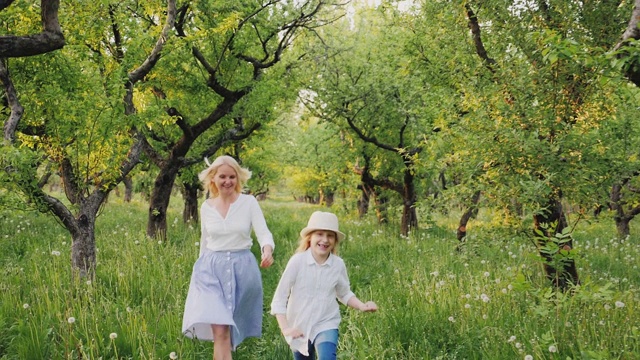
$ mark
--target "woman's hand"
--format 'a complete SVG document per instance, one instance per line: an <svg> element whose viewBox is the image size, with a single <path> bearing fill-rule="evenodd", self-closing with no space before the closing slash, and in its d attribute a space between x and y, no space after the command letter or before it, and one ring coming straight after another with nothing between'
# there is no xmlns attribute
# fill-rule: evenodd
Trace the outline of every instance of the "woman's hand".
<svg viewBox="0 0 640 360"><path fill-rule="evenodd" d="M273 251L272 247L269 245L265 245L262 249L262 253L261 258L260 267L264 268L268 268L269 267L273 264L274 260L272 255Z"/></svg>

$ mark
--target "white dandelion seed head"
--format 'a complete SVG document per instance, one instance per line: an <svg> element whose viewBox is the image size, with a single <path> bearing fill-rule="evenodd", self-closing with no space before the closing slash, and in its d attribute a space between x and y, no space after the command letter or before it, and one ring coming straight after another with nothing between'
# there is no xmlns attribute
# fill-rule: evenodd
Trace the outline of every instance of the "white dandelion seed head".
<svg viewBox="0 0 640 360"><path fill-rule="evenodd" d="M455 318L452 316L451 316L447 319L451 322L455 322Z"/></svg>
<svg viewBox="0 0 640 360"><path fill-rule="evenodd" d="M610 310L611 308L612 307L608 304L605 304L604 307L605 310Z"/></svg>
<svg viewBox="0 0 640 360"><path fill-rule="evenodd" d="M484 272L483 275L485 277L489 277L490 276L490 272Z"/></svg>
<svg viewBox="0 0 640 360"><path fill-rule="evenodd" d="M30 307L28 303L24 303L26 304L23 304L23 309L28 309Z"/></svg>
<svg viewBox="0 0 640 360"><path fill-rule="evenodd" d="M524 360L533 360L533 356L531 355L526 355L524 358Z"/></svg>
<svg viewBox="0 0 640 360"><path fill-rule="evenodd" d="M109 336L111 340L112 338L112 340L117 338L117 333L113 332L115 333L111 333Z"/></svg>
<svg viewBox="0 0 640 360"><path fill-rule="evenodd" d="M554 345L550 345L548 349L550 351L548 352L555 353L557 352L557 347Z"/></svg>
<svg viewBox="0 0 640 360"><path fill-rule="evenodd" d="M520 349L522 346L523 345L519 342L516 342L515 345L516 348Z"/></svg>
<svg viewBox="0 0 640 360"><path fill-rule="evenodd" d="M73 317L69 317L67 320L68 323L71 324L75 323L76 319Z"/></svg>
<svg viewBox="0 0 640 360"><path fill-rule="evenodd" d="M169 358L173 360L177 359L177 354L175 352L171 352L169 355Z"/></svg>
<svg viewBox="0 0 640 360"><path fill-rule="evenodd" d="M463 306L467 309L471 308L471 305L467 303Z"/></svg>
<svg viewBox="0 0 640 360"><path fill-rule="evenodd" d="M58 251L55 250L51 252L51 255L56 256L60 256L61 253Z"/></svg>
<svg viewBox="0 0 640 360"><path fill-rule="evenodd" d="M514 336L512 335L508 340L508 342L514 342L516 340L516 336Z"/></svg>
<svg viewBox="0 0 640 360"><path fill-rule="evenodd" d="M618 308L622 308L626 305L624 303L620 301L616 301L615 304L616 307Z"/></svg>

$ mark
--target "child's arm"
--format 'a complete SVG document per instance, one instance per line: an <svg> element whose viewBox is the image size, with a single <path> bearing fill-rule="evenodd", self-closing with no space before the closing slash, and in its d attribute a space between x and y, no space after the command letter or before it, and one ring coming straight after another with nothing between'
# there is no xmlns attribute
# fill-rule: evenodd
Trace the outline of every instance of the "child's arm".
<svg viewBox="0 0 640 360"><path fill-rule="evenodd" d="M353 296L348 300L347 304L348 306L361 311L366 312L374 312L378 310L377 306L373 301L369 301L365 303L364 303L355 296Z"/></svg>
<svg viewBox="0 0 640 360"><path fill-rule="evenodd" d="M299 330L297 328L293 328L289 327L286 317L286 315L282 314L275 314L278 323L282 333L285 337L289 336L293 338L293 339L301 337L303 337L303 333Z"/></svg>

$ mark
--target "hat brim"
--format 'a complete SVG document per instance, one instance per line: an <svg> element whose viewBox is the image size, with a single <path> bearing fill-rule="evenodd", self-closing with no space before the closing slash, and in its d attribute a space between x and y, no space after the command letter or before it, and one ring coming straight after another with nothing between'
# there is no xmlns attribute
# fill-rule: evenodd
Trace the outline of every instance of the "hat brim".
<svg viewBox="0 0 640 360"><path fill-rule="evenodd" d="M339 242L343 240L345 238L345 234L338 230L325 228L315 227L306 227L302 229L300 233L300 237L303 238L307 236L310 233L318 230L331 231L337 234L337 239Z"/></svg>

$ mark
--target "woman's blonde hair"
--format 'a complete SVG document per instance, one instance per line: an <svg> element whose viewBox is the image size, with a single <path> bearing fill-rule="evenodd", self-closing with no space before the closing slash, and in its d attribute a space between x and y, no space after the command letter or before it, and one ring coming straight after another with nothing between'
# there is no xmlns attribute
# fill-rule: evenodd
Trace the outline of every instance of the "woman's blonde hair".
<svg viewBox="0 0 640 360"><path fill-rule="evenodd" d="M320 230L315 230L310 232L303 237L300 238L298 248L296 249L296 253L303 252L310 248L311 244L311 238L312 234L316 231L331 231L335 236L335 245L332 250L331 253L335 255L338 255L338 247L339 241L338 234L333 231L329 230L325 230L319 229Z"/></svg>
<svg viewBox="0 0 640 360"><path fill-rule="evenodd" d="M251 171L240 166L236 160L230 156L224 155L216 158L204 171L200 172L198 176L204 188L209 194L210 199L219 196L219 190L213 180L219 167L223 165L227 165L234 169L237 175L237 180L235 189L237 193L241 193L244 186L251 176Z"/></svg>

